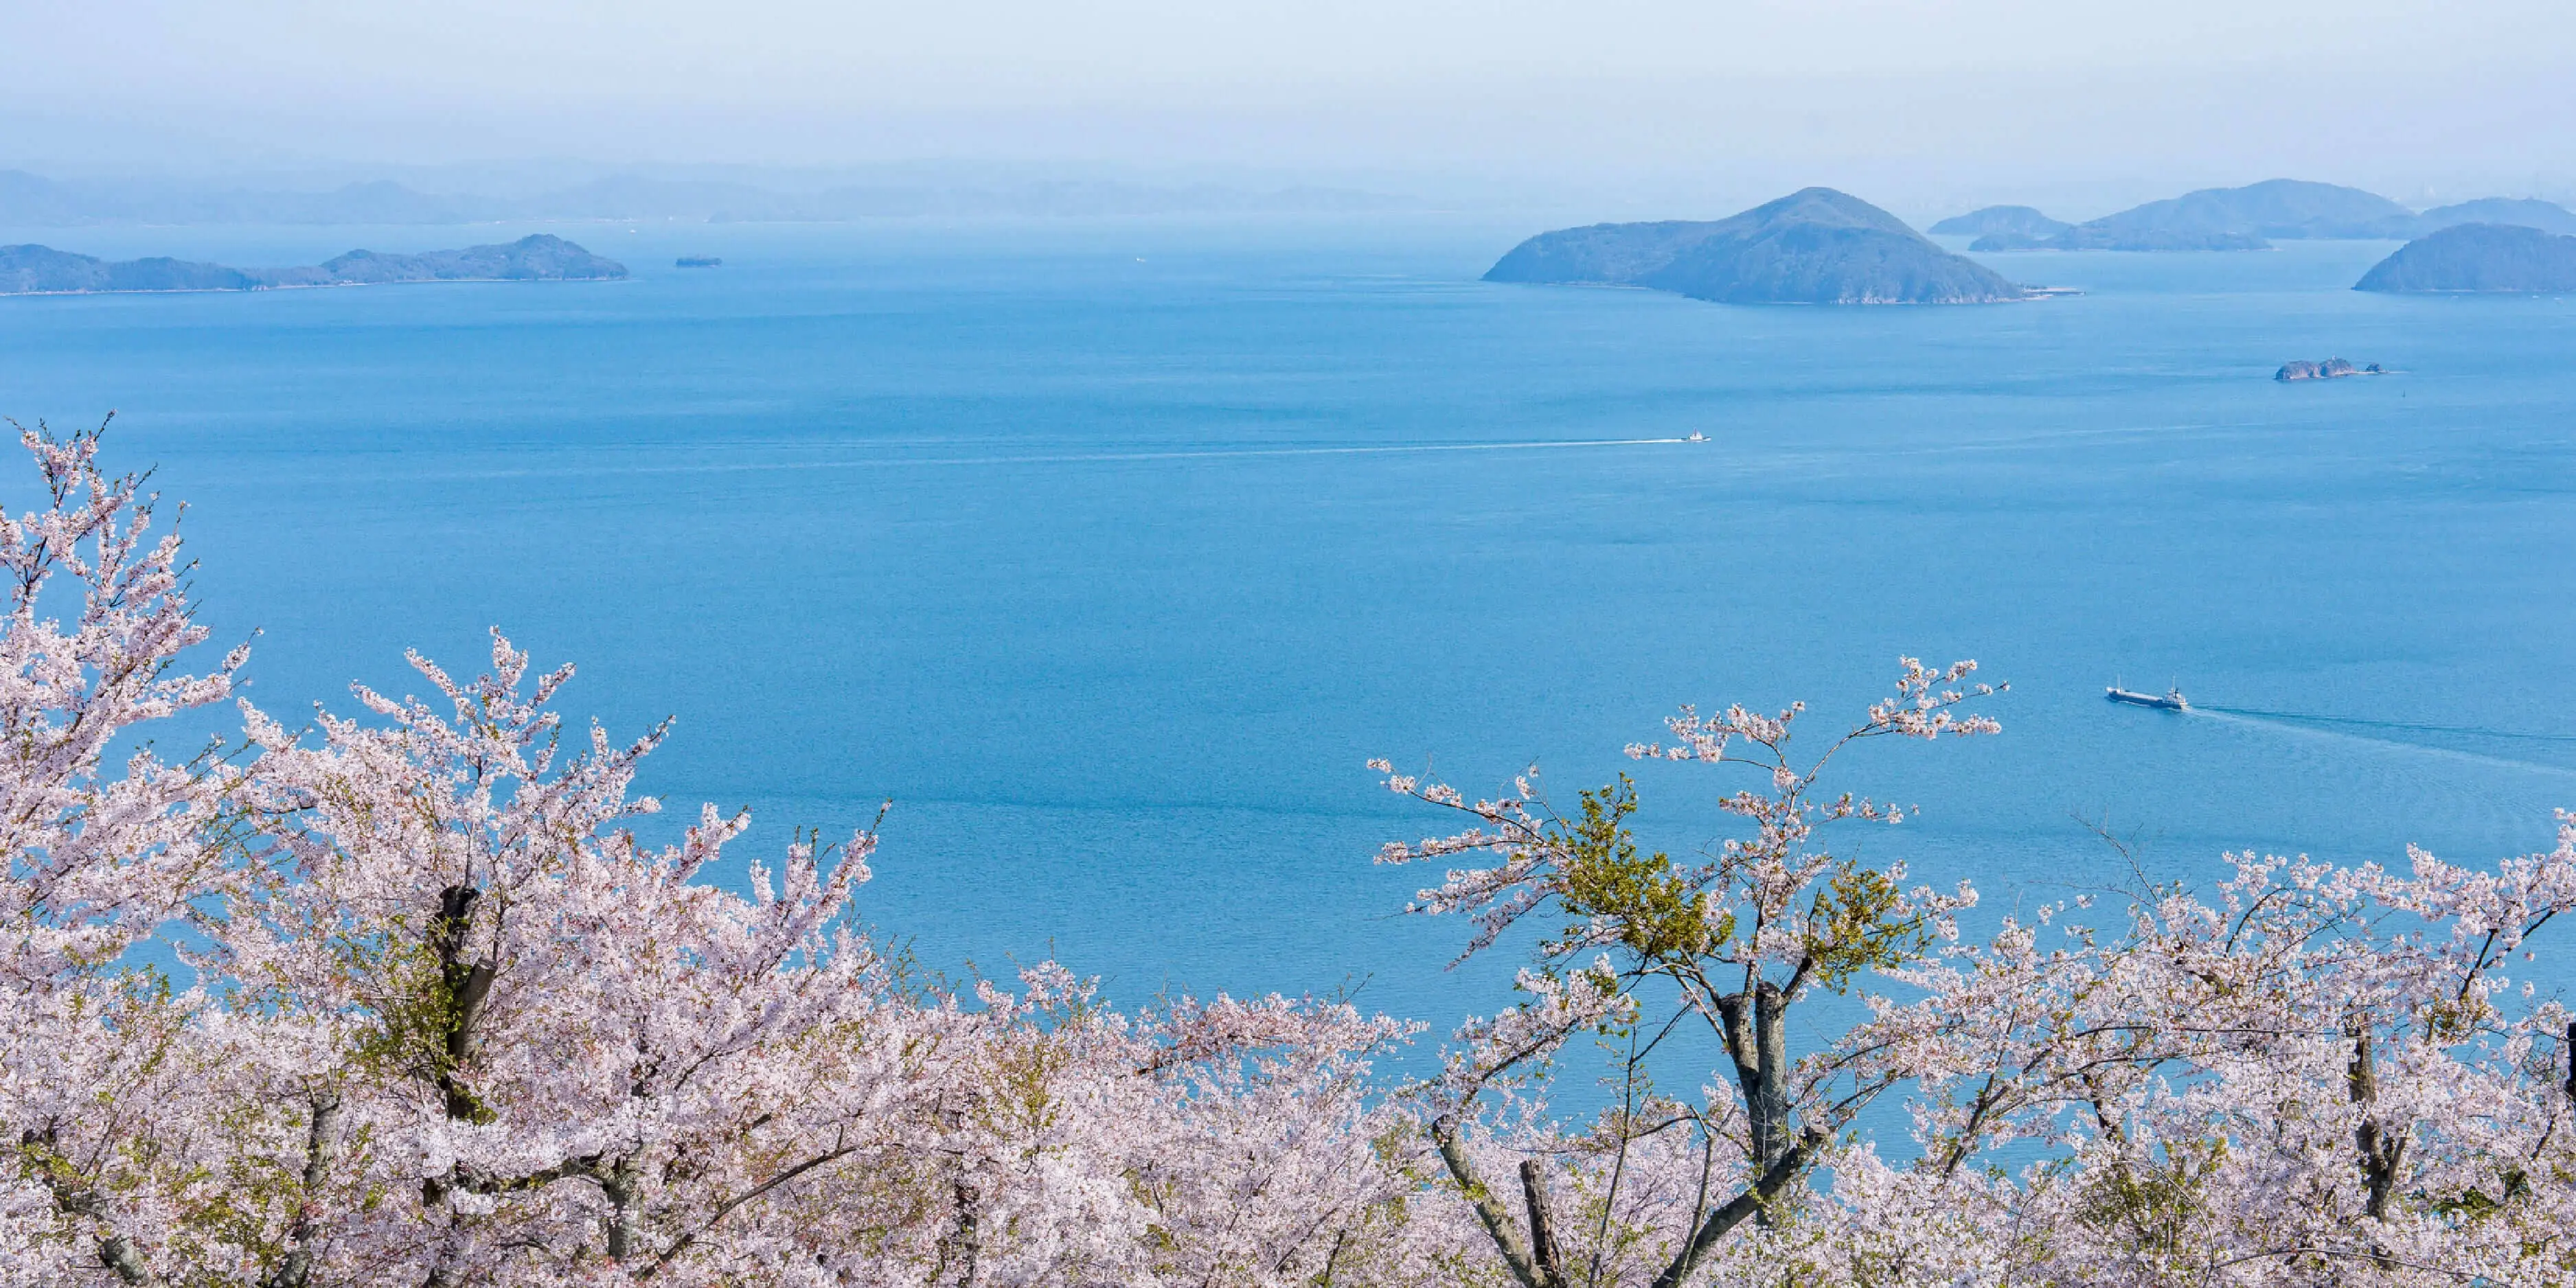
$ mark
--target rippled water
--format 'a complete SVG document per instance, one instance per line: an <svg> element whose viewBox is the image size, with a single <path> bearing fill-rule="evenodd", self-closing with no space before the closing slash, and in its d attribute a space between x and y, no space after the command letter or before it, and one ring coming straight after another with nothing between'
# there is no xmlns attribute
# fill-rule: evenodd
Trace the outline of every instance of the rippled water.
<svg viewBox="0 0 2576 1288"><path fill-rule="evenodd" d="M2222 850L2251 847L2395 862L2409 840L2462 859L2540 848L2575 791L2576 300L2384 298L2344 290L2387 245L2295 243L2268 255L1995 255L2007 275L2087 292L2031 305L1949 309L1728 308L1638 292L1486 286L1473 279L1524 227L1397 224L559 228L637 267L635 282L0 300L0 411L72 423L120 408L115 450L186 499L208 617L227 638L260 628L254 695L290 713L358 678L402 692L404 646L472 666L488 624L584 671L568 700L623 733L678 715L648 788L757 810L753 848L782 845L791 825L844 829L895 798L868 913L946 966L1060 955L1135 1001L1161 987L1325 989L1366 976L1365 1000L1439 1021L1497 1002L1487 973L1441 974L1464 929L1392 917L1423 875L1372 867L1375 845L1438 825L1377 789L1362 760L1382 754L1481 786L1538 759L1564 794L1627 767L1617 751L1680 702L1813 700L1820 724L1861 707L1904 652L1983 659L2008 733L1985 743L1871 748L1843 767L1846 786L1927 806L1921 824L1849 838L1928 877L1973 876L1998 908L2128 874L2083 820L2137 839L2154 874L2209 877ZM0 234L93 252L304 263L355 246L412 251L521 230L115 229ZM1657 840L1689 848L1717 835L1709 773L1648 765L1639 774ZM2287 358L2381 361L2398 375L2293 386L2267 378ZM2186 717L2104 703L2110 681L2183 687L2207 711ZM720 270L667 268L679 253L723 255Z"/></svg>

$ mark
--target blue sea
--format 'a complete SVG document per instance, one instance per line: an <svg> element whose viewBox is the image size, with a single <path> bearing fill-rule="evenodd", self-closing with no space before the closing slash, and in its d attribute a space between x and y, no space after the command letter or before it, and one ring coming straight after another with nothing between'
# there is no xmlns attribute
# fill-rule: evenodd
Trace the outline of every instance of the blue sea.
<svg viewBox="0 0 2576 1288"><path fill-rule="evenodd" d="M0 299L0 412L72 426L117 410L111 454L183 500L205 618L227 642L259 631L248 693L276 714L351 707L350 682L415 693L403 649L480 670L489 626L581 672L564 702L623 736L678 718L642 784L690 817L703 799L756 812L743 852L776 852L802 826L843 833L893 799L864 915L952 973L1059 957L1132 1004L1163 990L1333 992L1436 1023L1500 1005L1506 959L1444 971L1468 927L1398 915L1428 873L1375 866L1376 846L1449 825L1378 787L1369 756L1486 789L1535 761L1557 798L1633 771L1655 843L1686 852L1723 836L1721 772L1624 759L1680 703L1810 704L1813 743L1880 693L1900 654L1981 660L2003 736L1936 747L1874 743L1837 764L1835 782L1923 814L1838 841L1932 880L1974 879L1990 913L2135 879L2097 826L2129 841L2149 877L2215 884L2230 850L2403 864L2409 842L2462 861L2544 849L2576 777L2576 299L2381 297L2346 290L2390 245L2323 242L2239 255L2022 254L1988 257L2006 275L2083 294L1986 308L1743 308L1640 292L1482 285L1481 269L1534 226L1495 219L1182 222L553 227L636 268L629 283L411 286L267 293ZM0 241L266 265L504 239L517 228L5 229ZM2384 377L2279 385L2278 363L2338 356L2391 369ZM2105 703L2112 681L2191 695L2188 717ZM23 469L0 501L28 505Z"/></svg>

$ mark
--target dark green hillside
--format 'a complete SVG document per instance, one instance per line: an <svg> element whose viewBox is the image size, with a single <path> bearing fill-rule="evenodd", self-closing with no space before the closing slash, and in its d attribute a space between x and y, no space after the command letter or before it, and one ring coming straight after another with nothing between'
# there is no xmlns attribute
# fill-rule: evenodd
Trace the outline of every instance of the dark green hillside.
<svg viewBox="0 0 2576 1288"><path fill-rule="evenodd" d="M2561 236L2526 227L2491 224L2462 224L2436 232L2409 243L2368 271L2353 289L2364 291L2408 293L2576 293L2576 236Z"/></svg>
<svg viewBox="0 0 2576 1288"><path fill-rule="evenodd" d="M260 285L256 276L223 266L160 257L114 262L31 244L0 247L0 294L175 291L184 290L242 290Z"/></svg>
<svg viewBox="0 0 2576 1288"><path fill-rule="evenodd" d="M2076 226L2031 246L2067 250L2179 251L2264 249L2270 239L2396 238L2410 235L2416 226L2414 214L2391 200L2361 190L2323 183L2278 179L2236 188L2205 189L2146 204Z"/></svg>
<svg viewBox="0 0 2576 1288"><path fill-rule="evenodd" d="M2022 298L2026 292L1982 266L1945 251L1881 209L1833 189L1809 188L1723 220L1598 225L1539 234L1507 253L1484 277L1495 282L1632 285L1727 303L1979 303Z"/></svg>
<svg viewBox="0 0 2576 1288"><path fill-rule="evenodd" d="M364 283L471 280L590 280L622 278L628 274L623 265L593 254L577 244L552 235L538 234L504 245L485 245L408 255L387 255L359 249L325 262L320 267L334 283Z"/></svg>
<svg viewBox="0 0 2576 1288"><path fill-rule="evenodd" d="M2426 233L2461 224L2476 223L2524 226L2558 234L2576 234L2576 214L2551 202L2535 199L2485 198L2427 210L2418 217L2419 228Z"/></svg>
<svg viewBox="0 0 2576 1288"><path fill-rule="evenodd" d="M1933 234L1946 236L2047 238L2064 232L2074 226L2050 217L2033 207L2012 205L1986 207L1933 224L1929 230Z"/></svg>

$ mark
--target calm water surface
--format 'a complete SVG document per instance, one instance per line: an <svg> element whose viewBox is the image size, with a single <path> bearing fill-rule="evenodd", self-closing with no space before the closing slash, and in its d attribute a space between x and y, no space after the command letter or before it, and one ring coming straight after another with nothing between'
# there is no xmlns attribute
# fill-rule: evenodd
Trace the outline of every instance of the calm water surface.
<svg viewBox="0 0 2576 1288"><path fill-rule="evenodd" d="M352 678L406 693L405 646L472 669L495 623L547 661L581 663L568 705L623 733L679 717L645 784L691 815L699 799L756 810L745 852L784 845L791 826L845 829L895 798L866 912L940 965L1061 957L1135 1002L1161 988L1326 990L1365 977L1367 1002L1441 1022L1497 1004L1493 967L1443 973L1464 928L1392 917L1424 875L1372 867L1376 844L1438 825L1375 788L1366 757L1432 764L1472 789L1538 760L1563 794L1630 766L1617 752L1679 703L1813 701L1819 724L1860 709L1903 653L1976 657L2012 687L1999 740L1872 749L1844 765L1846 787L1926 806L1921 824L1846 838L1935 879L1974 878L1994 909L2123 880L2128 868L2080 819L2136 837L2154 874L2209 880L2231 848L2399 862L2409 841L2467 860L2541 848L2576 791L2576 299L2388 299L2344 290L2388 246L2320 243L2255 255L1993 256L2006 274L2087 292L2034 305L1947 309L1732 308L1637 292L1483 286L1474 276L1527 228L1462 223L560 228L638 270L628 284L420 286L242 295L0 299L0 411L74 424L119 409L114 451L186 500L208 619L226 639L260 628L251 693L282 713L345 698ZM0 232L73 250L277 263L497 239L523 229L119 229ZM1719 834L1707 770L1638 770L1657 841L1689 849ZM2380 361L2399 375L2285 387L2267 375L2289 357ZM2225 709L2185 718L2104 703L2114 678ZM723 255L718 270L668 268L679 253Z"/></svg>

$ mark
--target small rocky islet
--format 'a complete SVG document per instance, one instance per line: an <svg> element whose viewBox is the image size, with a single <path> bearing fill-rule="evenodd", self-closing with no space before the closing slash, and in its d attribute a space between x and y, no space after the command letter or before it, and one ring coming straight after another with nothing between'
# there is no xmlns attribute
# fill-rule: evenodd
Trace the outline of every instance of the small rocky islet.
<svg viewBox="0 0 2576 1288"><path fill-rule="evenodd" d="M2281 366L2274 375L2275 381L2290 382L2333 379L2354 376L2386 374L2377 362L2358 367L2346 359L2338 357L2319 361L2294 360Z"/></svg>
<svg viewBox="0 0 2576 1288"><path fill-rule="evenodd" d="M408 254L353 250L319 265L271 269L245 269L157 256L116 262L35 244L0 246L0 294L63 294L257 290L442 281L590 281L626 279L627 267L552 234L535 234L514 242Z"/></svg>

